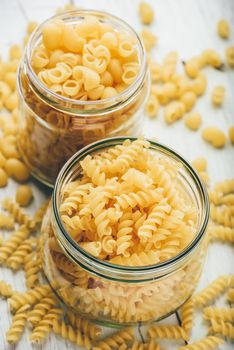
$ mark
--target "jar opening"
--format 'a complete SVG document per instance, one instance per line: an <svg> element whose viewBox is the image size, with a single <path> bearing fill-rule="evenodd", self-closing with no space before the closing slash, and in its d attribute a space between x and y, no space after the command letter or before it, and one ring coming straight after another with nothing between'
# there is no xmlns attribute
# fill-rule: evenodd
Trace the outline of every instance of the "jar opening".
<svg viewBox="0 0 234 350"><path fill-rule="evenodd" d="M186 261L186 260L199 244L204 236L205 231L208 223L209 215L209 203L207 191L203 183L196 172L183 157L170 148L166 146L153 141L148 140L150 143L150 150L159 152L172 158L173 160L181 163L186 172L188 179L184 181L192 180L194 186L193 193L195 190L198 194L196 199L200 210L199 217L199 222L197 226L197 231L194 238L186 248L178 254L172 258L154 265L140 266L135 267L118 265L99 259L89 254L76 243L68 233L65 228L61 220L59 212L59 204L61 189L62 185L78 177L79 173L78 167L74 167L87 155L90 154L95 150L100 152L103 149L123 143L127 139L133 141L137 138L129 137L116 137L102 140L91 144L85 147L74 155L63 167L59 174L56 182L52 199L52 209L55 224L57 228L54 232L59 232L57 238L64 249L73 260L80 262L88 268L90 266L95 267L98 272L102 274L109 274L109 276L116 273L124 278L133 278L136 274L142 278L151 277L149 276L158 271L161 275L168 272L172 267Z"/></svg>
<svg viewBox="0 0 234 350"><path fill-rule="evenodd" d="M25 61L28 71L29 79L35 91L41 98L46 100L53 105L62 108L67 111L74 107L74 113L78 112L81 114L87 114L87 110L90 114L100 113L104 114L106 110L115 109L125 101L128 102L143 86L147 72L146 53L142 42L135 30L124 21L117 17L106 12L91 10L74 10L51 17L42 23L33 33L26 48ZM42 27L52 20L58 19L72 23L76 20L89 16L95 16L103 23L110 21L112 22L115 28L120 28L129 32L136 38L136 44L138 49L138 53L140 69L134 82L127 87L126 89L114 96L100 100L91 101L77 100L63 96L51 90L39 80L31 64L31 57L34 47L40 43L42 34L41 33ZM79 109L79 106L83 107L85 106L89 108L86 110Z"/></svg>

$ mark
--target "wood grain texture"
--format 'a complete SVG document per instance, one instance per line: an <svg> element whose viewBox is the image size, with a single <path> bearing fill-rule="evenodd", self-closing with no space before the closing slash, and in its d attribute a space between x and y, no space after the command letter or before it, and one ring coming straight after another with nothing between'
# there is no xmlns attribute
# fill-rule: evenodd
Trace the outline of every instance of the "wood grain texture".
<svg viewBox="0 0 234 350"><path fill-rule="evenodd" d="M205 48L215 48L224 58L224 50L226 46L234 45L234 0L147 0L155 8L155 21L151 28L159 38L157 47L153 54L156 59L161 59L169 50L175 50L179 52L181 60L185 60L194 55L198 54ZM216 150L202 141L200 132L195 133L187 130L181 121L170 127L166 126L160 114L154 121L146 119L141 131L149 138L156 138L161 142L168 145L176 150L189 161L201 155L206 157L208 161L208 169L212 182L232 177L234 173L234 148L229 143L223 150ZM3 57L6 58L8 49L14 43L22 42L28 20L42 21L54 14L56 8L64 5L67 1L59 0L0 0L0 51ZM228 70L221 72L210 69L206 69L208 80L208 93L200 99L195 108L203 117L203 126L215 125L221 128L226 133L229 126L234 124L234 71ZM203 274L199 286L199 290L220 275L226 273L233 273L234 259L233 248L225 244L215 243L209 250ZM124 19L137 30L141 29L137 11L139 0L75 0L76 4L82 7L108 11ZM51 335L44 345L40 347L31 345L28 339L28 333L25 333L16 349L22 350L41 349L46 350L79 349L70 343ZM0 350L15 348L7 345L5 334L9 326L11 318L5 301L0 300ZM213 87L221 83L226 87L227 95L223 109L214 109L210 102L210 93ZM0 268L0 279L7 281L17 290L24 290L24 277L22 272L14 274L7 269ZM216 23L222 17L228 19L232 26L232 34L230 39L226 41L220 39L216 34ZM201 315L197 314L192 334L192 340L197 340L204 337L208 328L203 324ZM34 201L29 209L29 213L39 207L45 195L42 189L33 181ZM17 184L11 180L9 186L5 189L0 189L0 200L6 196L14 196ZM177 349L176 342L164 342L164 347L171 350ZM232 344L226 343L219 348L229 350L233 349ZM176 323L176 316L171 316L168 320L162 322ZM7 237L7 232L3 232L3 237ZM113 332L107 329L106 333Z"/></svg>

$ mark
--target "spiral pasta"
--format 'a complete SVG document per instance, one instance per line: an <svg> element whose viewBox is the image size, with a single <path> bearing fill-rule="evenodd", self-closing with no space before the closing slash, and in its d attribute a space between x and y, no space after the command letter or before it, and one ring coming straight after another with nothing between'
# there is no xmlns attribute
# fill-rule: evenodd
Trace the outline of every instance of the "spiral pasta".
<svg viewBox="0 0 234 350"><path fill-rule="evenodd" d="M193 326L194 308L194 303L192 298L191 298L182 306L181 311L181 326L189 333L190 333Z"/></svg>
<svg viewBox="0 0 234 350"><path fill-rule="evenodd" d="M223 181L216 184L214 189L219 192L220 192L224 195L231 193L233 193L234 191L234 179L232 178L233 179L228 179Z"/></svg>
<svg viewBox="0 0 234 350"><path fill-rule="evenodd" d="M118 348L121 344L131 342L133 339L133 329L131 328L126 328L106 338L100 342L96 343L94 349L107 350L111 350L114 348Z"/></svg>
<svg viewBox="0 0 234 350"><path fill-rule="evenodd" d="M227 227L219 225L220 226L214 226L210 227L208 231L212 240L218 240L234 243L234 228Z"/></svg>
<svg viewBox="0 0 234 350"><path fill-rule="evenodd" d="M43 298L39 303L38 303L35 305L33 309L29 312L28 317L28 322L34 327L40 323L40 322L49 311L50 313L50 309L51 309L56 306L57 302L58 303L54 296L51 296Z"/></svg>
<svg viewBox="0 0 234 350"><path fill-rule="evenodd" d="M5 263L8 258L8 257L12 255L16 249L20 246L20 243L28 237L29 233L29 232L23 225L21 228L12 234L10 238L6 241L4 243L0 248L0 264Z"/></svg>
<svg viewBox="0 0 234 350"><path fill-rule="evenodd" d="M3 205L4 209L11 213L14 218L19 224L24 225L29 229L33 228L32 227L32 223L30 219L24 212L17 203L12 200L8 198L6 198L5 200L4 198Z"/></svg>
<svg viewBox="0 0 234 350"><path fill-rule="evenodd" d="M211 303L212 302L222 293L229 287L230 287L231 281L231 276L225 275L223 275L218 278L196 295L193 299L195 304L202 306L204 306Z"/></svg>
<svg viewBox="0 0 234 350"><path fill-rule="evenodd" d="M26 304L33 305L42 298L46 296L51 294L51 290L49 285L45 284L34 288L35 289L31 289L24 293L16 293L15 291L9 300L9 303L10 309L12 313L16 312L20 307Z"/></svg>
<svg viewBox="0 0 234 350"><path fill-rule="evenodd" d="M3 297L8 298L12 296L13 292L11 285L1 280L0 281L0 297Z"/></svg>
<svg viewBox="0 0 234 350"><path fill-rule="evenodd" d="M77 316L76 314L69 310L67 313L67 317L70 323L74 328L79 329L82 333L87 335L91 340L96 339L98 338L102 331L102 329L94 324L85 319L83 319Z"/></svg>
<svg viewBox="0 0 234 350"><path fill-rule="evenodd" d="M11 256L7 259L6 264L9 267L14 270L18 270L23 264L27 255L32 252L32 250L35 240L33 239L26 239L20 244Z"/></svg>
<svg viewBox="0 0 234 350"><path fill-rule="evenodd" d="M25 304L18 309L16 313L13 317L11 326L7 332L6 338L8 342L8 343L13 344L17 343L19 340L24 330L26 324L27 318L27 312L30 307L30 305L29 304Z"/></svg>
<svg viewBox="0 0 234 350"><path fill-rule="evenodd" d="M203 315L204 319L210 320L211 319L221 320L226 322L227 321L234 322L234 308L222 308L212 307L208 307L203 310Z"/></svg>
<svg viewBox="0 0 234 350"><path fill-rule="evenodd" d="M224 342L224 340L218 337L214 336L209 336L205 338L203 338L203 339L185 346L180 347L179 350L211 350L215 349Z"/></svg>
<svg viewBox="0 0 234 350"><path fill-rule="evenodd" d="M35 287L38 283L39 281L38 272L40 271L41 267L40 260L39 262L37 252L32 252L25 257L24 262L24 269L25 273L26 283L27 288L31 288Z"/></svg>
<svg viewBox="0 0 234 350"><path fill-rule="evenodd" d="M85 333L83 336L79 329L74 329L72 326L68 325L63 321L61 321L61 322L56 319L54 319L53 324L53 331L65 339L67 339L79 346L84 346L88 349L91 349L91 342L89 338Z"/></svg>
<svg viewBox="0 0 234 350"><path fill-rule="evenodd" d="M179 326L163 325L158 325L154 326L151 326L148 330L148 335L152 338L158 338L177 339L181 339L188 340L189 337L187 332L183 328Z"/></svg>
<svg viewBox="0 0 234 350"><path fill-rule="evenodd" d="M222 320L216 321L215 319L211 319L210 322L211 322L211 326L209 330L210 333L219 334L220 334L228 338L233 339L234 339L234 327L231 323L225 322Z"/></svg>
<svg viewBox="0 0 234 350"><path fill-rule="evenodd" d="M234 207L226 207L222 209L219 209L217 208L213 205L211 205L210 215L211 215L212 220L219 224L224 226L234 228Z"/></svg>
<svg viewBox="0 0 234 350"><path fill-rule="evenodd" d="M11 229L14 227L14 221L13 217L6 215L2 213L0 213L0 228Z"/></svg>
<svg viewBox="0 0 234 350"><path fill-rule="evenodd" d="M48 312L42 319L35 327L32 332L30 336L30 341L35 344L41 344L49 333L52 331L54 321L59 319L63 313L62 309L55 308L51 308Z"/></svg>

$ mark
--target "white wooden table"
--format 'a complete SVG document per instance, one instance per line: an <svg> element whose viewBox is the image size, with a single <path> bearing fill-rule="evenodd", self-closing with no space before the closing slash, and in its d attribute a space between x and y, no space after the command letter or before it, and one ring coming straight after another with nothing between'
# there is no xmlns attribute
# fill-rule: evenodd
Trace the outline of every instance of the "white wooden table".
<svg viewBox="0 0 234 350"><path fill-rule="evenodd" d="M151 28L159 38L157 48L154 53L156 59L161 59L169 50L175 50L179 52L181 60L185 60L209 47L214 48L224 56L224 48L234 44L234 0L147 0L154 6L156 19ZM190 161L201 155L206 157L209 165L208 169L212 182L234 177L234 148L229 143L223 150L216 150L202 141L200 132L195 133L187 130L184 125L182 120L169 128L165 124L161 115L154 120L145 119L144 132L147 137L155 137L160 141L174 148ZM3 57L6 58L8 49L13 43L21 43L25 34L26 25L29 20L35 20L39 22L54 14L55 10L67 2L63 0L0 0L0 51ZM234 124L234 70L221 72L210 69L206 69L208 80L208 93L200 99L195 109L203 115L203 126L210 125L216 125L226 132L229 126ZM203 275L198 289L203 287L220 275L226 273L233 273L234 260L233 247L226 244L217 243L210 246ZM137 30L141 29L137 11L138 0L75 0L76 4L82 7L108 11L123 18ZM52 334L43 346L37 347L30 344L27 332L22 338L17 348L21 350L40 349L46 350L69 349L79 349L70 343L56 337ZM7 345L5 334L9 326L11 317L5 301L0 300L0 350L15 348ZM224 107L220 109L214 109L210 102L210 91L216 84L222 84L226 86L227 95ZM12 284L15 289L24 291L24 278L22 272L15 274L6 269L0 268L0 278ZM216 34L216 23L221 17L225 17L232 25L232 35L228 41L221 40ZM207 329L202 322L202 315L197 312L191 340L198 340L206 335ZM45 195L42 190L33 181L34 193L34 201L29 212L39 206ZM0 190L0 199L8 195L14 195L17 184L11 181L7 188ZM172 342L161 343L168 349L173 350L178 348L177 343L180 347L183 343ZM177 324L176 316L172 316L164 322ZM233 344L227 343L219 348L229 350L233 349ZM7 233L2 234L7 238Z"/></svg>

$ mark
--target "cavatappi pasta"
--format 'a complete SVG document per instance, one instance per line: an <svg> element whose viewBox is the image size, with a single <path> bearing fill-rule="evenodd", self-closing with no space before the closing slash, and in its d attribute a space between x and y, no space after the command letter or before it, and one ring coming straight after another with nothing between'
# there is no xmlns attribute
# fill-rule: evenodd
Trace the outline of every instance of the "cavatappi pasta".
<svg viewBox="0 0 234 350"><path fill-rule="evenodd" d="M62 197L59 212L62 222L68 233L88 254L112 264L128 267L140 267L158 264L174 257L187 247L196 235L197 221L197 210L194 202L179 183L178 177L180 169L180 165L149 150L149 142L143 139L139 139L134 141L126 140L121 144L87 156L80 163L82 174L81 178L66 184L62 189ZM129 324L139 321L146 321L157 319L170 312L187 300L191 294L200 275L204 253L203 249L199 250L191 260L181 270L174 272L171 276L145 283L130 283L109 280L93 274L67 258L57 242L50 221L50 210L49 208L42 227L43 237L43 264L45 272L52 286L67 304L88 317ZM186 319L186 325L190 322Z"/></svg>
<svg viewBox="0 0 234 350"><path fill-rule="evenodd" d="M98 12L82 11L73 12L72 22L70 16L63 14L39 27L31 40L30 56L25 56L20 69L20 105L23 117L18 138L19 148L26 163L35 176L52 185L60 169L67 159L77 151L87 144L107 136L122 135L138 135L142 117L143 105L148 93L148 78L145 54L142 43L133 30L120 20L111 17Z"/></svg>

